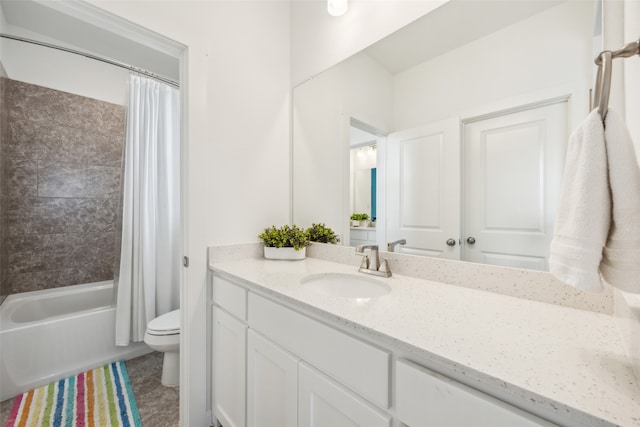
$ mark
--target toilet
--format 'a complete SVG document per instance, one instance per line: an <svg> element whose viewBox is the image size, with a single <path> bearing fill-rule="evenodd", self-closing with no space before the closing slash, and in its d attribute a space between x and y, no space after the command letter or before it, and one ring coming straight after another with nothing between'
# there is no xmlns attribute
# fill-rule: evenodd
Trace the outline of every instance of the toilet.
<svg viewBox="0 0 640 427"><path fill-rule="evenodd" d="M178 309L164 314L150 321L145 332L144 341L150 348L156 351L164 352L164 356L161 383L166 386L174 387L179 385L179 352L180 330L180 310Z"/></svg>

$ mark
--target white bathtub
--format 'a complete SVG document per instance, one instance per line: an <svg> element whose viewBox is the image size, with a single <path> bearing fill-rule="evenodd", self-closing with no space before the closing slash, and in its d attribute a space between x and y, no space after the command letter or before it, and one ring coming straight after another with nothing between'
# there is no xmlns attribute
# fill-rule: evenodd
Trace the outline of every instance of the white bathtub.
<svg viewBox="0 0 640 427"><path fill-rule="evenodd" d="M31 389L114 361L133 358L152 351L142 342L125 347L115 347L115 311L112 281L108 281L9 295L0 307L0 402Z"/></svg>

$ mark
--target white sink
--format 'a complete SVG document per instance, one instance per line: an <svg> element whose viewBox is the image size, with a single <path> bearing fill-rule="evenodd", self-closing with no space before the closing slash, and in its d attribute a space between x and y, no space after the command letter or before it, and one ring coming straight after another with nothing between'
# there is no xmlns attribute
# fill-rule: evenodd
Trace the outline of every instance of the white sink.
<svg viewBox="0 0 640 427"><path fill-rule="evenodd" d="M327 295L348 298L371 298L385 295L391 291L391 287L382 281L362 275L338 273L323 273L306 276L301 281L302 286L320 293Z"/></svg>

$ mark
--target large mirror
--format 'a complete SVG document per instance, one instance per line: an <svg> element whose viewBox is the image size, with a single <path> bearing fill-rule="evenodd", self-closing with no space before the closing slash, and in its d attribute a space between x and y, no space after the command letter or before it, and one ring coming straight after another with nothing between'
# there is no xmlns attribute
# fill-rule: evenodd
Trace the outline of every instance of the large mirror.
<svg viewBox="0 0 640 427"><path fill-rule="evenodd" d="M341 235L341 244L350 245L373 241L386 251L389 243L404 240L404 244L391 245L393 251L546 271L568 136L589 111L589 93L593 78L593 59L600 49L600 1L515 1L453 0L294 89L293 128L293 221L302 226L321 221ZM367 199L372 207L361 203L368 176L356 160L358 154L375 156L375 165L368 159L369 182L375 171L375 192ZM354 223L351 216L364 213L374 217L368 222ZM357 135L368 135L363 143L357 142Z"/></svg>

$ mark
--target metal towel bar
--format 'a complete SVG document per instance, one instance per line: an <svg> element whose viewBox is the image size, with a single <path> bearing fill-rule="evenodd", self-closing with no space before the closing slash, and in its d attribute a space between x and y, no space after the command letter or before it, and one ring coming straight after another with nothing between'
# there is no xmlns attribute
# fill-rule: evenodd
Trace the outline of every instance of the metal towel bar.
<svg viewBox="0 0 640 427"><path fill-rule="evenodd" d="M594 97L593 103L598 109L603 122L607 114L611 82L611 78L612 60L620 57L625 58L640 54L640 39L629 43L619 50L613 51L603 51L596 57L594 62L598 67Z"/></svg>

